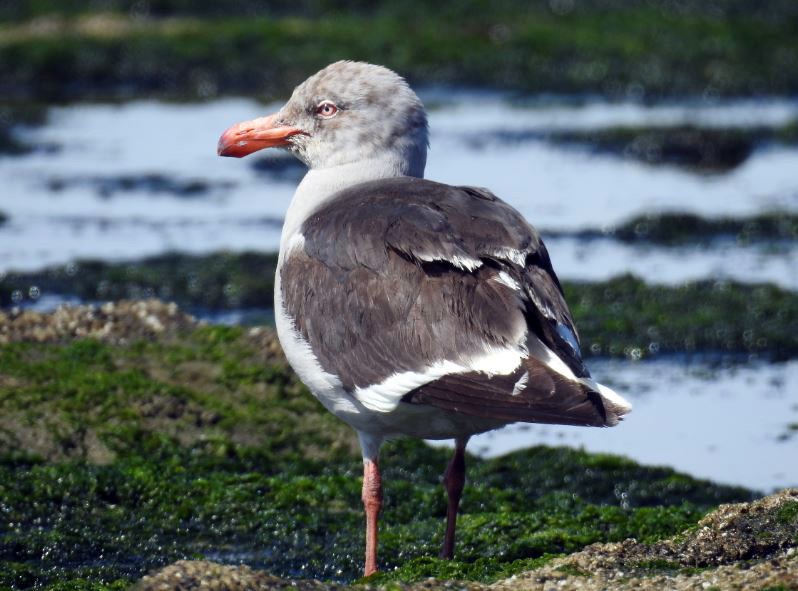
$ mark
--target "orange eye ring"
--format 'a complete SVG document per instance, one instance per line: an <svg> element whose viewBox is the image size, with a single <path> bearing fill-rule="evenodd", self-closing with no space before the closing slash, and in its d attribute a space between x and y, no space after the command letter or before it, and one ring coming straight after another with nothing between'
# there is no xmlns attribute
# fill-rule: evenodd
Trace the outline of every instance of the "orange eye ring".
<svg viewBox="0 0 798 591"><path fill-rule="evenodd" d="M333 103L329 101L324 101L318 105L316 109L316 114L323 118L330 118L336 115L338 111L338 107Z"/></svg>

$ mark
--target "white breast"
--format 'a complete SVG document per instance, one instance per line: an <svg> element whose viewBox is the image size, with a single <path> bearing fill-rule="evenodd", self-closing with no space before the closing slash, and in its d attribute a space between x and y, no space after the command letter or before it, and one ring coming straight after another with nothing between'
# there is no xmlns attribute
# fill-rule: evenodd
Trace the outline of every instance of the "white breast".
<svg viewBox="0 0 798 591"><path fill-rule="evenodd" d="M328 410L354 426L354 420L365 410L345 392L338 377L324 370L320 364L310 345L297 330L293 319L287 313L283 304L281 270L283 253L281 253L276 272L274 297L275 313L275 321L278 337L288 361L301 380Z"/></svg>

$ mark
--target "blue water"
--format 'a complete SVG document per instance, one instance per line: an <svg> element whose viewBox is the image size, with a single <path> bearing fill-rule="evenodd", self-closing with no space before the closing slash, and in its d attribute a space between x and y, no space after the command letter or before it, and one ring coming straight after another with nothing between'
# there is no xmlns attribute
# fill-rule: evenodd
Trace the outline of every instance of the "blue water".
<svg viewBox="0 0 798 591"><path fill-rule="evenodd" d="M767 281L798 290L798 255L795 244L741 246L728 240L706 248L671 249L620 244L609 237L586 241L567 236L547 237L547 230L607 229L637 214L668 210L689 211L712 217L778 210L798 211L798 147L765 146L729 173L708 175L670 166L655 166L579 148L555 146L533 136L548 130L594 129L619 125L674 125L733 126L782 125L798 118L798 100L738 101L721 103L675 102L658 105L588 101L513 102L496 93L427 93L436 106L429 115L432 133L427 176L438 181L486 186L519 209L545 236L557 272L564 279L601 280L629 271L655 283L675 284L702 278L727 278L752 282ZM201 254L222 249L272 251L277 248L281 222L302 169L283 161L256 167L257 156L239 160L217 158L215 150L219 133L233 123L269 113L277 107L242 99L227 99L195 104L169 104L152 101L52 107L46 126L21 131L22 138L42 148L22 157L0 157L0 209L11 218L0 230L0 274L13 269L30 270L85 257L123 261L173 250ZM798 422L798 365L746 362L729 365L669 360L655 362L609 361L592 363L593 374L630 398L636 408L625 423L612 430L573 429L565 427L517 426L476 438L471 448L489 456L536 443L566 444L627 455L642 462L669 465L699 476L765 490L798 483L798 434L791 436L786 425ZM213 322L232 323L268 320L268 311L196 312ZM528 132L532 140L507 143L496 140L507 132ZM47 296L36 304L41 309L53 308L61 300Z"/></svg>

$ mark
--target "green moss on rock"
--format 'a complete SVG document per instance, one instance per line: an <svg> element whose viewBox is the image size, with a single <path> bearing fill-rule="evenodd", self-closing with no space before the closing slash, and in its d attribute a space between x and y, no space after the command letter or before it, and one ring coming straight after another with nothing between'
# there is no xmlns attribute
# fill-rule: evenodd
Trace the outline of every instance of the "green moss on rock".
<svg viewBox="0 0 798 591"><path fill-rule="evenodd" d="M111 263L95 260L85 260L50 268L38 273L9 273L0 282L0 306L13 303L12 293L17 291L24 296L32 285L39 288L40 293L56 293L76 296L84 300L100 300L137 299L155 297L175 301L183 305L215 309L246 308L252 307L267 308L272 306L274 276L277 254L237 253L222 252L209 255L193 256L170 253L127 263Z"/></svg>
<svg viewBox="0 0 798 591"><path fill-rule="evenodd" d="M786 126L782 133L770 128L702 128L688 125L683 126L648 128L622 127L584 131L553 132L547 135L547 140L562 144L584 145L595 151L631 158L653 165L667 164L687 167L700 172L725 172L738 166L748 159L758 145L770 141L789 140L791 127Z"/></svg>
<svg viewBox="0 0 798 591"><path fill-rule="evenodd" d="M564 283L565 293L579 329L584 351L594 355L626 356L637 359L663 353L734 353L758 354L778 360L793 358L798 352L798 344L792 335L798 328L798 296L793 292L769 284L746 284L723 281L702 281L686 283L677 287L652 286L633 276L625 275L600 283Z"/></svg>
<svg viewBox="0 0 798 591"><path fill-rule="evenodd" d="M99 589L102 584L121 587L150 570L180 559L210 556L222 561L242 561L282 576L351 580L359 576L362 556L361 462L351 430L322 408L288 369L269 331L224 327L192 327L178 323L146 338L9 343L0 349L0 502L5 527L0 531L0 586ZM458 561L454 563L435 560L441 540L446 501L439 479L450 453L407 439L388 444L382 459L386 486L381 543L382 564L397 577L412 579L430 575L495 580L596 542L618 541L631 536L652 542L685 529L720 501L749 499L751 491L702 482L664 468L647 468L625 459L558 448L538 447L492 460L469 459L470 472L460 520Z"/></svg>
<svg viewBox="0 0 798 591"><path fill-rule="evenodd" d="M417 82L490 86L537 92L596 92L614 97L692 94L727 95L793 93L798 89L798 67L787 57L795 53L794 11L784 2L763 13L752 5L716 12L702 9L678 10L663 2L660 7L597 3L566 10L552 9L549 3L502 2L487 13L481 3L434 4L412 1L374 5L338 3L263 5L261 14L193 10L181 2L163 10L152 9L152 15L171 14L171 20L147 19L148 12L136 3L129 11L115 3L117 14L102 14L92 27L86 20L85 7L61 9L48 2L29 10L11 11L17 16L57 12L65 16L50 16L46 35L25 23L5 26L0 41L0 89L10 96L64 98L168 95L206 97L217 93L283 95L311 73L334 60L346 58L384 63Z"/></svg>
<svg viewBox="0 0 798 591"><path fill-rule="evenodd" d="M798 563L791 529L772 527L775 516L785 504L793 503L798 491L789 489L750 503L722 506L677 537L649 543L628 539L621 542L595 544L567 556L549 556L506 564L509 576L487 585L474 580L490 582L494 578L477 568L482 562L464 563L427 558L413 559L395 571L379 573L360 582L383 589L425 591L456 588L471 591L544 591L555 588L567 591L607 591L637 589L643 591L713 589L792 589L798 576ZM162 591L182 588L202 579L211 585L236 580L237 576L252 583L252 589L292 587L311 590L341 588L336 584L325 584L310 580L278 580L263 572L253 571L247 567L231 567L200 561L182 561L144 577L135 587L136 591ZM763 545L755 541L767 538L769 544ZM710 558L710 562L700 562L700 557ZM523 566L525 570L513 571L517 566Z"/></svg>
<svg viewBox="0 0 798 591"><path fill-rule="evenodd" d="M607 281L591 283L564 282L565 293L580 332L584 356L624 356L636 359L664 353L758 354L776 360L792 359L798 354L798 294L769 284L747 284L728 281L698 281L676 286L649 285L634 276L624 275ZM71 295L89 300L158 295L188 308L217 309L271 308L273 301L273 289L276 255L251 253L221 253L202 256L170 254L131 263L84 261L35 273L10 273L0 280L0 306L22 302L33 285L39 289L37 293ZM762 221L762 232L769 222Z"/></svg>
<svg viewBox="0 0 798 591"><path fill-rule="evenodd" d="M719 239L730 239L741 245L762 242L770 243L779 241L792 242L798 240L798 215L788 212L772 212L745 218L723 218L709 219L688 213L671 213L653 214L635 217L620 225L612 232L612 236L625 242L635 243L640 242L671 246L677 246L693 244L706 244Z"/></svg>

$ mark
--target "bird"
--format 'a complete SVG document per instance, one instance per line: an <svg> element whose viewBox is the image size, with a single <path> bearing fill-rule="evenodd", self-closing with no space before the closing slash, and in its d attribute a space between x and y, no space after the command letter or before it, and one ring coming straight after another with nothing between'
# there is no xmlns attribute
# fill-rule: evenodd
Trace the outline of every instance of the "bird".
<svg viewBox="0 0 798 591"><path fill-rule="evenodd" d="M216 151L221 156L242 157L266 148L282 148L299 159L309 168L298 186L284 218L275 279L274 304L277 335L291 367L322 405L356 430L363 458L362 500L366 519L364 576L377 572L378 517L383 501L378 451L385 440L405 436L431 440L454 439L454 453L442 477L448 500L441 558L454 556L457 512L465 483L465 449L470 436L517 422L607 427L616 425L632 407L622 396L592 379L582 360L578 333L546 248L537 230L515 209L485 188L444 184L424 178L429 142L428 118L422 102L404 78L386 67L357 61L337 61L314 74L295 88L289 100L274 114L233 125L221 134Z"/></svg>

